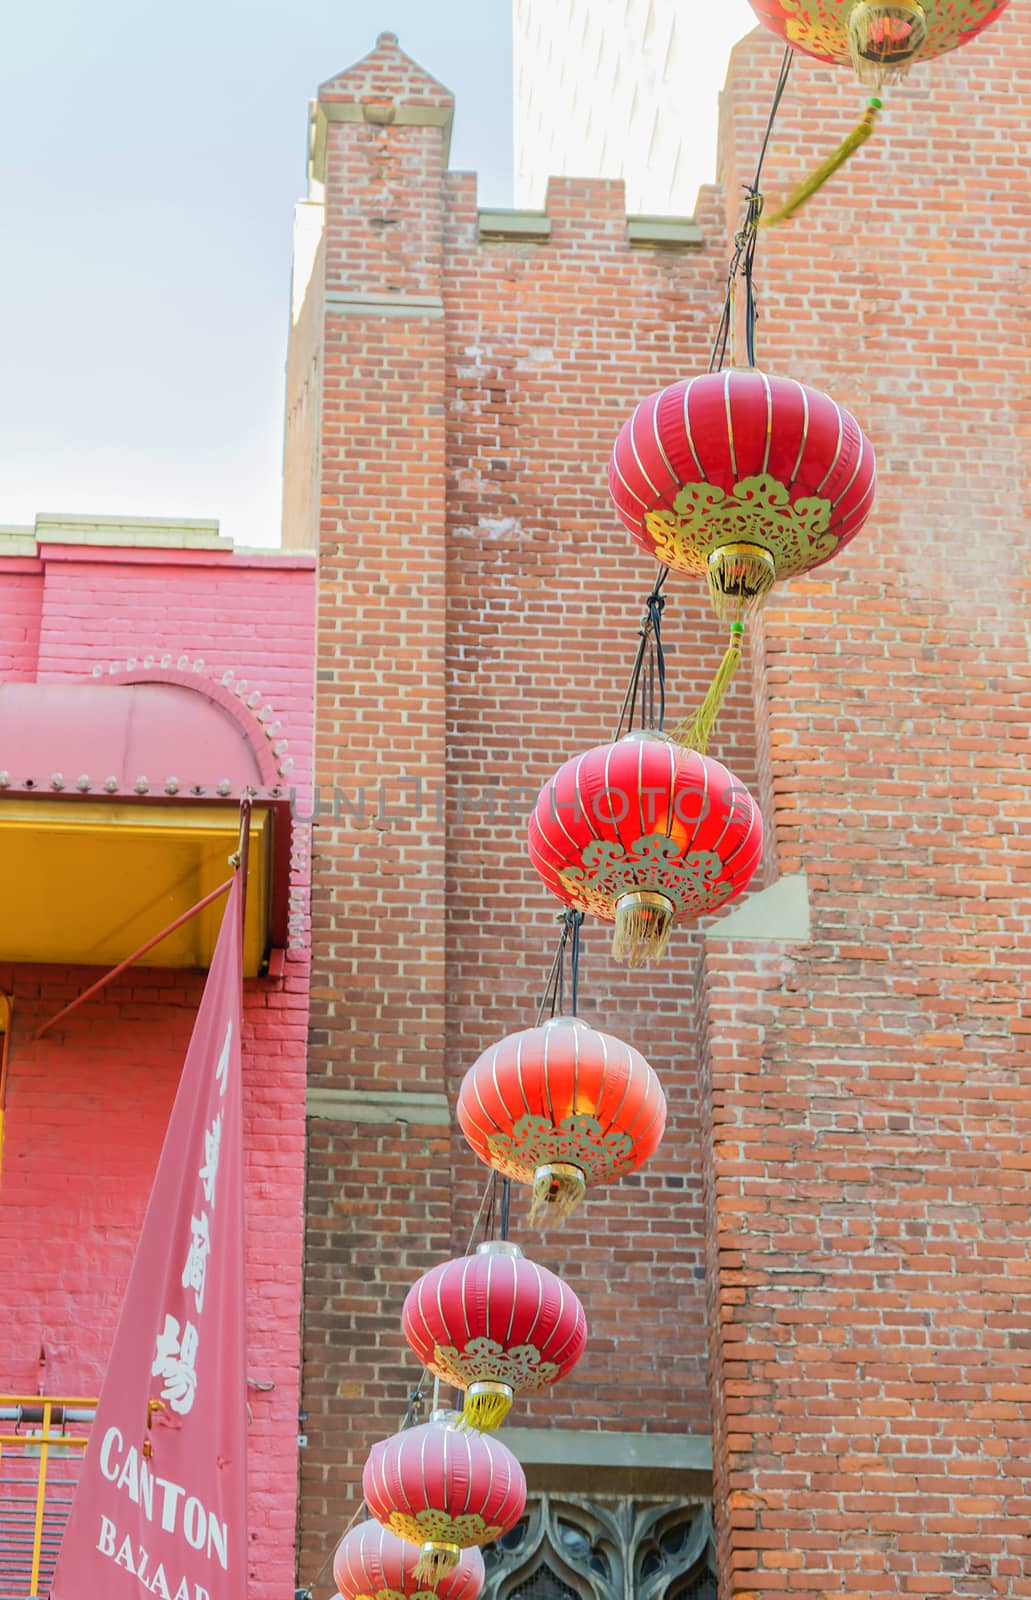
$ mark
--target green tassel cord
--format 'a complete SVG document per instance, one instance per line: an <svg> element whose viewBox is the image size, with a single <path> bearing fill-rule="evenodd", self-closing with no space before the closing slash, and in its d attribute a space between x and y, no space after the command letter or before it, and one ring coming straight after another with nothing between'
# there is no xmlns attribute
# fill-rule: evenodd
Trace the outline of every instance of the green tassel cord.
<svg viewBox="0 0 1031 1600"><path fill-rule="evenodd" d="M692 717L681 722L672 731L672 739L680 745L704 754L731 684L740 663L745 626L740 620L730 624L731 639L720 665L701 705Z"/></svg>
<svg viewBox="0 0 1031 1600"><path fill-rule="evenodd" d="M763 216L760 226L769 227L790 219L848 160L852 155L864 145L873 133L877 117L884 103L877 97L872 97L861 120L836 149L791 196L779 210Z"/></svg>

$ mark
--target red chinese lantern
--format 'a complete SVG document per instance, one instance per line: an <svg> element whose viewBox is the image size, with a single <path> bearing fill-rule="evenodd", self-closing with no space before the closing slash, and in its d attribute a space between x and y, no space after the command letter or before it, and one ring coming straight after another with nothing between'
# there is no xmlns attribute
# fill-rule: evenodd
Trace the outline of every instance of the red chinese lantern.
<svg viewBox="0 0 1031 1600"><path fill-rule="evenodd" d="M484 1052L465 1076L458 1096L457 1115L464 1137L480 1160L508 1178L533 1186L533 1219L543 1226L566 1218L590 1186L610 1183L641 1166L658 1148L665 1128L666 1102L658 1077L643 1056L631 1046L574 1018L558 1016L543 1025L508 1036Z"/></svg>
<svg viewBox="0 0 1031 1600"><path fill-rule="evenodd" d="M474 1254L434 1268L416 1283L405 1300L402 1318L404 1333L419 1362L448 1383L466 1391L463 1419L478 1430L499 1427L516 1397L538 1393L566 1375L581 1357L587 1338L586 1318L578 1298L555 1274L525 1259L519 1246L507 1241L487 1241Z"/></svg>
<svg viewBox="0 0 1031 1600"><path fill-rule="evenodd" d="M457 1567L442 1577L432 1590L414 1574L420 1556L416 1549L375 1521L366 1521L358 1525L343 1537L334 1557L333 1573L339 1592L339 1600L477 1600L485 1580L484 1561L478 1549L463 1550Z"/></svg>
<svg viewBox="0 0 1031 1600"><path fill-rule="evenodd" d="M878 84L890 78L902 76L914 62L943 54L969 41L1002 14L1010 0L749 0L760 21L800 51L824 62L851 62L862 81Z"/></svg>
<svg viewBox="0 0 1031 1600"><path fill-rule="evenodd" d="M616 923L613 955L633 967L656 959L664 953L674 922L702 915L723 905L746 887L762 857L762 817L745 787L718 761L652 733L632 733L616 744L596 747L568 761L542 789L529 822L529 856L545 884L562 902Z"/></svg>
<svg viewBox="0 0 1031 1600"><path fill-rule="evenodd" d="M751 369L733 369L676 383L644 399L616 438L609 469L609 489L618 513L636 542L673 570L706 575L717 615L734 620L761 606L774 582L812 569L831 559L859 532L873 507L876 473L874 450L854 417L820 391Z"/></svg>
<svg viewBox="0 0 1031 1600"><path fill-rule="evenodd" d="M421 1548L414 1575L431 1587L459 1565L462 1550L490 1543L518 1523L526 1503L526 1482L520 1463L500 1442L484 1434L458 1427L455 1413L438 1413L429 1423L403 1431L373 1446L363 1472L363 1497L372 1517L404 1540Z"/></svg>

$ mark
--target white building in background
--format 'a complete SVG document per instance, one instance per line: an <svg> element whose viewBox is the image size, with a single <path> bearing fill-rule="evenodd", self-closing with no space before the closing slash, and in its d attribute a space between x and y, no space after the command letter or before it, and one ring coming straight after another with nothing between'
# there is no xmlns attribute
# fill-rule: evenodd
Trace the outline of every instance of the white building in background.
<svg viewBox="0 0 1031 1600"><path fill-rule="evenodd" d="M627 208L630 214L691 216L700 184L714 181L717 102L732 44L756 22L747 0L513 0L513 30L515 205L527 208L542 208L548 176L624 178L627 185Z"/></svg>

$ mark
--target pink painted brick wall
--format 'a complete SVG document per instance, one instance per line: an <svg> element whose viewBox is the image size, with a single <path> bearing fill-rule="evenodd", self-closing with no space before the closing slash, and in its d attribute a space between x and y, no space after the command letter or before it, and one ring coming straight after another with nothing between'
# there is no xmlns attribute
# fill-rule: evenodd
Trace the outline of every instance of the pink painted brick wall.
<svg viewBox="0 0 1031 1600"><path fill-rule="evenodd" d="M5 570L0 586L0 681L30 681L34 678L37 658L43 585L41 568L34 560L13 560L2 563Z"/></svg>
<svg viewBox="0 0 1031 1600"><path fill-rule="evenodd" d="M0 990L15 998L0 1214L0 1268L7 1312L0 1326L0 1389L94 1395L101 1383L138 1232L203 984L202 974L137 968L36 1045L33 1029L93 980L93 968L0 967ZM25 618L20 634L8 627L0 659L0 679L90 681L95 667L185 654L218 683L227 672L273 707L297 767L290 773L304 816L310 811L314 577L311 561L172 552L47 547L39 564L0 561L0 619ZM247 1187L248 1376L272 1390L251 1390L250 1459L251 1600L276 1600L292 1591L294 1576L309 963L304 938L295 941L281 978L247 982L244 1011L245 1149ZM307 892L307 840L295 850L291 890Z"/></svg>

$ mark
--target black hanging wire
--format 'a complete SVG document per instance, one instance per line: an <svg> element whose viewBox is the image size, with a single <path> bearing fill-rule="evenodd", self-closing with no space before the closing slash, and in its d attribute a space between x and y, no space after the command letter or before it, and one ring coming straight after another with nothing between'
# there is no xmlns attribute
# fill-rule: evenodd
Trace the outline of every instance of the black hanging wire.
<svg viewBox="0 0 1031 1600"><path fill-rule="evenodd" d="M779 108L788 82L795 52L789 44L785 50L777 80L754 178L751 184L745 186L747 201L746 214L742 227L735 236L734 249L728 269L726 295L710 358L709 373L722 370L733 335L736 284L739 276L744 277L746 300L745 319L747 359L750 366L755 364L755 333L758 320L758 309L754 286L754 266L759 225L763 210L763 198L760 187L763 168Z"/></svg>
<svg viewBox="0 0 1031 1600"><path fill-rule="evenodd" d="M579 970L581 947L581 930L584 919L584 913L579 911L570 911L567 915L571 918L570 960L571 1014L575 1018L578 1014L579 982Z"/></svg>
<svg viewBox="0 0 1031 1600"><path fill-rule="evenodd" d="M583 912L569 908L562 914L563 928L559 952L560 958L556 991L556 1005L551 1012L554 1016L556 1007L560 1015L565 1015L565 953L568 945L570 956L570 1015L575 1017L577 1013L579 988L580 932L585 917Z"/></svg>
<svg viewBox="0 0 1031 1600"><path fill-rule="evenodd" d="M502 1241L508 1240L509 1236L511 1197L511 1179L507 1177L502 1179L499 1212L499 1236Z"/></svg>
<svg viewBox="0 0 1031 1600"><path fill-rule="evenodd" d="M540 1026L545 1019L565 1012L565 958L568 947L570 954L571 1004L570 1014L576 1016L579 993L580 933L585 913L568 908L559 915L561 926L559 942L537 1013L535 1026Z"/></svg>
<svg viewBox="0 0 1031 1600"><path fill-rule="evenodd" d="M617 742L625 732L633 731L639 691L641 695L641 719L650 727L662 730L665 718L665 687L666 679L665 656L661 638L661 621L666 599L661 591L670 570L663 567L645 604L646 608L640 624L638 645L628 687L622 705L615 736ZM658 702L655 706L655 683L658 687Z"/></svg>

